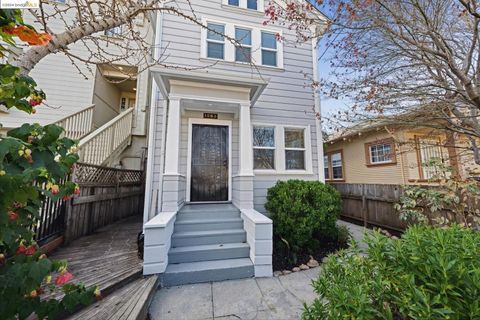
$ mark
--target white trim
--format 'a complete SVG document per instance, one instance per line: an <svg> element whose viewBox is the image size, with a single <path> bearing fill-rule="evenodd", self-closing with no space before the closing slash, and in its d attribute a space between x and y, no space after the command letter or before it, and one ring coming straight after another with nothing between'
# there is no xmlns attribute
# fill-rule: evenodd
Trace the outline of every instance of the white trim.
<svg viewBox="0 0 480 320"><path fill-rule="evenodd" d="M368 150L369 154L370 164L386 164L395 162L393 160L394 155L392 153L392 143L379 143L377 144L372 144L368 145ZM390 160L378 161L373 161L372 147L385 146L388 145L390 149Z"/></svg>
<svg viewBox="0 0 480 320"><path fill-rule="evenodd" d="M154 208L152 201L155 197L153 195L153 174L154 152L154 139L156 131L156 121L157 95L156 84L153 80L151 86L152 88L151 101L150 101L148 139L146 178L145 187L146 192L145 194L144 205L143 222L146 223L150 219L151 213L152 208ZM156 212L152 213L156 215Z"/></svg>
<svg viewBox="0 0 480 320"><path fill-rule="evenodd" d="M187 159L187 167L186 190L186 201L190 203L191 173L191 168L192 136L192 124L200 124L222 126L228 126L228 186L228 201L232 200L232 120L217 120L213 119L193 118L188 118L188 136Z"/></svg>

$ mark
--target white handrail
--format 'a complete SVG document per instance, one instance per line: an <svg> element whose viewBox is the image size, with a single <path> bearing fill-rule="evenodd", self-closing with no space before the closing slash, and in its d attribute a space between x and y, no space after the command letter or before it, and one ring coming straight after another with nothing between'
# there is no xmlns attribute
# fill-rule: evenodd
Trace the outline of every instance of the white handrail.
<svg viewBox="0 0 480 320"><path fill-rule="evenodd" d="M104 164L115 152L129 143L132 131L133 108L129 108L94 131L79 141L79 149L80 161L86 163L100 165Z"/></svg>
<svg viewBox="0 0 480 320"><path fill-rule="evenodd" d="M69 115L55 122L58 125L65 129L64 136L73 139L80 139L90 133L93 127L93 113L95 105L92 105L79 111Z"/></svg>

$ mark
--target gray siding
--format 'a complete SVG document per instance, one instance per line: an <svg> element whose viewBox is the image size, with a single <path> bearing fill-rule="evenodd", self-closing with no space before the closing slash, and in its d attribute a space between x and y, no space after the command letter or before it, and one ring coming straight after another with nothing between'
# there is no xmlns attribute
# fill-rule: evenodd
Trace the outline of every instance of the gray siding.
<svg viewBox="0 0 480 320"><path fill-rule="evenodd" d="M164 63L177 66L202 67L216 72L227 73L233 75L270 78L269 84L251 110L252 122L268 123L286 125L310 125L311 146L313 174L309 175L256 175L254 179L254 203L257 210L265 212L263 205L265 201L267 189L280 179L298 178L303 179L318 179L318 161L313 91L310 86L313 72L312 59L312 48L310 43L295 46L291 44L295 41L294 33L278 25L263 27L262 23L265 19L262 13L250 13L229 9L221 5L222 0L204 0L191 3L198 18L208 18L221 21L253 25L259 28L274 29L282 28L283 35L286 39L283 46L283 69L259 67L260 74L249 66L221 61L215 64L210 60L200 58L201 52L201 28L179 17L165 14L163 24L162 46L165 51ZM186 145L187 119L182 120L181 173L186 173ZM238 163L238 132L236 138L234 133L238 131L238 121L233 128L233 149L234 163ZM189 11L187 2L177 1L178 5L183 9ZM232 171L233 176L237 173L238 164Z"/></svg>

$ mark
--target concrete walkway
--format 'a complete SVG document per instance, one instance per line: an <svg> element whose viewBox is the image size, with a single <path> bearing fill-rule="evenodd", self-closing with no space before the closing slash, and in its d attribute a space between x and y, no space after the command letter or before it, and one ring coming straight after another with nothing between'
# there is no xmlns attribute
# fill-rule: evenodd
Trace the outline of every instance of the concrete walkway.
<svg viewBox="0 0 480 320"><path fill-rule="evenodd" d="M224 320L243 319L264 319L279 320L300 319L303 308L303 304L312 302L316 296L311 285L312 280L317 277L321 267L272 278L254 278L180 286L162 289L157 292L150 306L150 315L152 320L193 320L220 319ZM363 238L364 228L340 220L339 224L346 225L350 230L355 239L361 243Z"/></svg>

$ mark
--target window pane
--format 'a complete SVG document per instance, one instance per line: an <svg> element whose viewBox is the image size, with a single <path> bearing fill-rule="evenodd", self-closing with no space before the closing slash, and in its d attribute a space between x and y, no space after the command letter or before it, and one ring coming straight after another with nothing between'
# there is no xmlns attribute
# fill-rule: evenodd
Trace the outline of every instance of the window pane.
<svg viewBox="0 0 480 320"><path fill-rule="evenodd" d="M391 151L391 145L389 144L383 144L379 145L374 145L370 146L370 150L371 160L372 163L387 162L391 162L392 158Z"/></svg>
<svg viewBox="0 0 480 320"><path fill-rule="evenodd" d="M324 173L325 179L330 179L329 174L329 163L328 156L324 156Z"/></svg>
<svg viewBox="0 0 480 320"><path fill-rule="evenodd" d="M296 170L294 169L300 170L304 170L305 168L305 153L304 151L292 150L287 150L285 151L286 163L286 169L289 170Z"/></svg>
<svg viewBox="0 0 480 320"><path fill-rule="evenodd" d="M332 173L333 179L343 179L343 169L342 158L341 153L336 153L331 155Z"/></svg>
<svg viewBox="0 0 480 320"><path fill-rule="evenodd" d="M251 62L251 48L240 47L236 47L235 50L235 61L240 62Z"/></svg>
<svg viewBox="0 0 480 320"><path fill-rule="evenodd" d="M285 128L285 147L288 148L304 148L304 129L297 129Z"/></svg>
<svg viewBox="0 0 480 320"><path fill-rule="evenodd" d="M210 41L207 45L207 55L209 58L224 59L224 44L214 43L210 43Z"/></svg>
<svg viewBox="0 0 480 320"><path fill-rule="evenodd" d="M257 10L257 0L247 0L247 8L250 9Z"/></svg>
<svg viewBox="0 0 480 320"><path fill-rule="evenodd" d="M262 64L264 65L275 66L277 65L276 60L276 52L264 50L262 50Z"/></svg>
<svg viewBox="0 0 480 320"><path fill-rule="evenodd" d="M332 169L333 179L343 179L343 168L341 167L333 167Z"/></svg>
<svg viewBox="0 0 480 320"><path fill-rule="evenodd" d="M228 0L228 4L230 5L239 6L239 0Z"/></svg>
<svg viewBox="0 0 480 320"><path fill-rule="evenodd" d="M276 49L277 48L277 44L276 37L274 33L262 32L261 35L261 46L264 48Z"/></svg>
<svg viewBox="0 0 480 320"><path fill-rule="evenodd" d="M209 30L207 32L207 38L211 40L224 41L225 27L224 25L209 23L208 22L207 26Z"/></svg>
<svg viewBox="0 0 480 320"><path fill-rule="evenodd" d="M251 45L251 30L239 28L235 28L235 39L240 43L246 45Z"/></svg>
<svg viewBox="0 0 480 320"><path fill-rule="evenodd" d="M275 168L274 161L274 156L275 150L273 149L254 149L254 169L273 169Z"/></svg>
<svg viewBox="0 0 480 320"><path fill-rule="evenodd" d="M253 132L253 144L254 146L263 147L275 147L274 128L272 127L254 127Z"/></svg>

